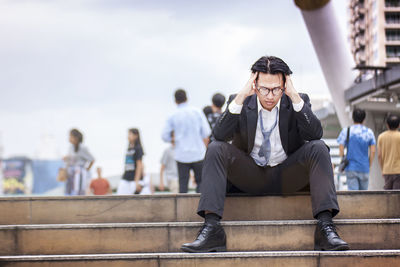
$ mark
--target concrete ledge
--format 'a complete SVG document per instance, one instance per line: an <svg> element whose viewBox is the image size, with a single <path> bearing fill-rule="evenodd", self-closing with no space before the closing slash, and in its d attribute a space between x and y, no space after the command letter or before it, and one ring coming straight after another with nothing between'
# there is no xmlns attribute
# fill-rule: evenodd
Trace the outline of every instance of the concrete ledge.
<svg viewBox="0 0 400 267"><path fill-rule="evenodd" d="M176 195L129 196L51 197L26 197L0 198L0 224L43 224L66 223L91 223L104 222L109 223L156 222L191 221L200 221L201 219L196 213L199 198L199 194L180 194ZM226 197L224 220L267 220L312 219L310 195L306 194L292 194L283 196L259 196L239 195ZM400 191L396 191L350 191L338 192L338 199L341 210L337 218L400 218Z"/></svg>
<svg viewBox="0 0 400 267"><path fill-rule="evenodd" d="M201 224L196 222L182 222L178 223L162 223L100 224L62 225L32 225L0 226L0 255L49 254L80 254L150 252L178 252L183 243L193 241ZM227 247L229 251L272 251L313 250L313 236L316 222L312 220L301 220L297 221L265 221L243 222L223 222L227 237ZM335 220L340 236L349 243L352 249L400 249L400 219L373 219L359 220Z"/></svg>
<svg viewBox="0 0 400 267"><path fill-rule="evenodd" d="M151 266L158 267L163 266L197 266L201 264L205 266L215 265L218 266L305 266L309 267L326 266L396 266L400 265L400 250L372 250L368 251L325 252L292 251L288 252L279 251L273 252L237 252L197 254L175 253L122 254L98 254L92 255L88 254L74 255L34 256L14 256L0 257L0 263L4 266L51 266L83 266L120 266Z"/></svg>

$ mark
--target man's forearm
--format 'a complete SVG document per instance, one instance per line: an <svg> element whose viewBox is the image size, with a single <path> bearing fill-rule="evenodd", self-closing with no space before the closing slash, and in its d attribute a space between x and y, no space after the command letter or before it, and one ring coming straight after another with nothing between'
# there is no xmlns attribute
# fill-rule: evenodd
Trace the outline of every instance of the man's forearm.
<svg viewBox="0 0 400 267"><path fill-rule="evenodd" d="M369 163L371 167L374 160L375 153L371 153L370 157L369 158Z"/></svg>
<svg viewBox="0 0 400 267"><path fill-rule="evenodd" d="M209 137L205 138L204 137L203 141L206 147L208 147L208 145L210 141Z"/></svg>
<svg viewBox="0 0 400 267"><path fill-rule="evenodd" d="M369 149L370 153L369 159L370 163L370 165L371 167L375 156L376 151L376 147L375 145L371 145Z"/></svg>
<svg viewBox="0 0 400 267"><path fill-rule="evenodd" d="M294 92L289 95L288 93L289 98L291 99L292 103L297 104L299 104L302 100L302 99L299 94L298 92Z"/></svg>
<svg viewBox="0 0 400 267"><path fill-rule="evenodd" d="M344 146L343 145L339 145L339 157L343 157L344 155Z"/></svg>
<svg viewBox="0 0 400 267"><path fill-rule="evenodd" d="M243 104L245 99L246 99L248 95L242 92L239 92L236 96L233 101L236 101L234 102L238 105L242 105Z"/></svg>

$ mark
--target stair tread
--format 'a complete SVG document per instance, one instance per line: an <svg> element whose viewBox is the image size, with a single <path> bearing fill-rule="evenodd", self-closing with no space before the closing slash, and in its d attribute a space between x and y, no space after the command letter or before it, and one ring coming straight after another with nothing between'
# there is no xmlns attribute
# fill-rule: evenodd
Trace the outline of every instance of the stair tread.
<svg viewBox="0 0 400 267"><path fill-rule="evenodd" d="M20 196L4 197L0 197L0 202L5 201L33 201L37 200L40 201L44 200L48 201L55 200L64 200L69 201L78 200L82 200L121 199L130 199L135 198L139 199L158 198L187 198L200 197L200 193L186 193L184 194L164 194L142 195L137 195L133 196L127 195L116 195L94 196ZM373 190L363 191L337 191L337 195L375 195L400 194L400 190ZM290 193L282 195L280 194L264 194L258 195L244 194L246 193L240 194L228 195L229 199L230 198L250 197L248 196L257 197L286 197L304 195L310 195L306 192L299 192L297 193Z"/></svg>
<svg viewBox="0 0 400 267"><path fill-rule="evenodd" d="M124 253L102 254L78 254L70 255L66 254L60 255L32 255L10 256L0 256L0 261L6 261L49 260L67 260L90 259L152 259L156 258L161 259L168 259L175 258L179 259L188 258L221 258L244 257L242 258L251 257L297 257L334 256L400 256L400 249L398 250L359 250L337 251L260 251L238 252L201 253L178 253L174 252L170 253Z"/></svg>
<svg viewBox="0 0 400 267"><path fill-rule="evenodd" d="M77 229L81 228L85 229L98 228L109 228L150 227L194 227L201 226L203 222L151 222L147 223L90 223L68 224L33 224L11 225L0 225L0 230L19 229L60 229ZM223 221L220 223L224 226L263 226L292 225L315 225L317 220L265 220L263 221ZM341 225L350 224L396 224L400 223L400 219L394 218L390 219L334 219L335 224Z"/></svg>

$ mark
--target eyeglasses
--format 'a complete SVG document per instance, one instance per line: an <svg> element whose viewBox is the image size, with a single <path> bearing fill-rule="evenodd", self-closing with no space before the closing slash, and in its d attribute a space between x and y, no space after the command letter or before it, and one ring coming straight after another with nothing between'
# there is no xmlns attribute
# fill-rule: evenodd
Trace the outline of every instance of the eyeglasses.
<svg viewBox="0 0 400 267"><path fill-rule="evenodd" d="M283 89L278 87L270 89L265 87L260 87L256 86L257 90L259 91L261 95L266 96L268 96L271 91L272 93L272 95L275 96L279 95L283 90Z"/></svg>

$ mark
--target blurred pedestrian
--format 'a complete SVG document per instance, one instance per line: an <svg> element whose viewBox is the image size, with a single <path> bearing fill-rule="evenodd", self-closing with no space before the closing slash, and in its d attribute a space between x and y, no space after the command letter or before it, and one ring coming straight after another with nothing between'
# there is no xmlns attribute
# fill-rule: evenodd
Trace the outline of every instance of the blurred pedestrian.
<svg viewBox="0 0 400 267"><path fill-rule="evenodd" d="M96 170L98 175L97 178L93 179L90 184L90 189L92 194L95 195L102 195L111 194L112 192L110 185L107 179L103 178L102 175L102 170L99 166Z"/></svg>
<svg viewBox="0 0 400 267"><path fill-rule="evenodd" d="M167 185L170 192L175 194L179 192L178 178L177 163L174 157L175 141L173 131L171 134L171 145L167 148L165 149L161 159L160 178L160 183L159 187L160 191L164 191L165 190L164 181L164 176L166 179Z"/></svg>
<svg viewBox="0 0 400 267"><path fill-rule="evenodd" d="M400 135L399 128L400 120L398 116L394 115L389 115L386 121L388 130L382 133L378 137L378 159L385 182L384 189L387 190L396 189L400 189Z"/></svg>
<svg viewBox="0 0 400 267"><path fill-rule="evenodd" d="M347 146L347 155L346 157L349 162L348 166L345 168L347 180L347 185L349 190L367 190L369 181L369 172L375 155L376 147L376 140L373 131L362 124L366 116L365 111L357 108L353 110L352 118L353 116L354 125L350 126L348 144L346 143L348 128L343 128L336 141L339 143L339 153L340 157L344 157L344 147Z"/></svg>
<svg viewBox="0 0 400 267"><path fill-rule="evenodd" d="M83 134L77 129L73 129L70 131L69 140L71 146L69 150L68 155L63 158L66 164L67 174L66 188L65 191L66 195L85 195L88 188L88 183L90 180L90 170L95 160L91 153L89 151L87 147L82 144L83 140Z"/></svg>
<svg viewBox="0 0 400 267"><path fill-rule="evenodd" d="M125 158L125 170L122 178L119 184L117 191L117 195L131 195L136 192L140 192L142 188L139 181L143 179L143 166L142 159L144 154L141 142L139 130L137 128L133 128L128 130L128 141L129 143Z"/></svg>
<svg viewBox="0 0 400 267"><path fill-rule="evenodd" d="M175 140L175 160L177 160L179 181L179 193L187 193L188 189L189 174L191 169L194 171L197 186L195 192L199 192L201 184L201 176L203 161L206 149L206 144L208 144L208 138L211 133L210 127L203 113L199 109L192 107L187 104L187 99L186 92L182 89L178 89L175 93L175 101L178 108L167 120L166 124L162 132L162 139L166 142L171 142L171 133L174 132Z"/></svg>
<svg viewBox="0 0 400 267"><path fill-rule="evenodd" d="M208 121L211 128L212 129L213 129L222 113L222 108L225 103L225 96L219 93L217 93L213 95L212 100L212 105L204 108L203 111Z"/></svg>
<svg viewBox="0 0 400 267"><path fill-rule="evenodd" d="M143 179L139 181L140 187L141 185L141 190L139 191L137 190L133 193L137 194L144 195L149 195L154 193L154 187L152 183L151 175L145 171L144 164L143 166Z"/></svg>

